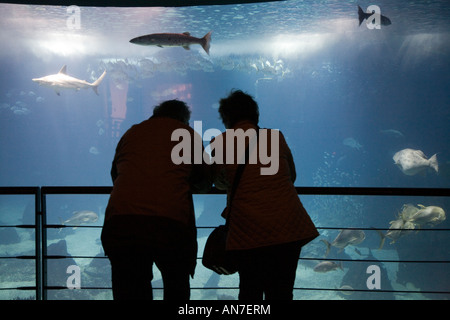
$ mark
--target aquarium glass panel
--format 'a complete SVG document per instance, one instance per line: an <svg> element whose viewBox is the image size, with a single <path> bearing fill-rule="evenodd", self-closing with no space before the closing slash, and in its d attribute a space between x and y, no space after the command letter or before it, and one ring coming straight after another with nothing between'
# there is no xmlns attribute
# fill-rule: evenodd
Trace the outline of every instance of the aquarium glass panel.
<svg viewBox="0 0 450 320"><path fill-rule="evenodd" d="M0 195L0 300L32 300L36 299L36 260L35 206L35 200L33 195Z"/></svg>
<svg viewBox="0 0 450 320"><path fill-rule="evenodd" d="M450 272L448 267L450 255L445 247L450 239L449 225L444 209L450 206L450 197L364 196L308 196L300 197L321 235L303 248L297 271L295 297L299 299L366 299L371 300L446 299L450 296L449 287Z"/></svg>
<svg viewBox="0 0 450 320"><path fill-rule="evenodd" d="M77 195L57 194L46 194L46 224L47 276L47 298L53 300L65 300L69 299L86 300L94 299L101 300L112 298L111 285L111 269L109 260L105 257L101 243L100 236L104 218L104 212L109 196L100 194Z"/></svg>
<svg viewBox="0 0 450 320"><path fill-rule="evenodd" d="M202 134L210 128L224 130L217 111L219 99L227 95L231 89L241 89L254 96L260 107L260 126L281 129L292 151L298 171L296 186L449 187L448 121L449 117L449 19L450 10L447 1L416 2L379 0L372 3L382 16L359 21L357 3L334 1L293 1L209 6L133 8L22 5L2 4L0 24L3 47L0 56L0 100L2 185L110 185L109 169L117 142L129 127L150 117L154 106L167 99L184 99L192 109L191 126L198 120L202 125L196 128ZM193 38L202 38L212 30L209 52L193 40L191 46L139 45L129 40L148 34L189 32ZM46 77L61 72L79 80L57 85ZM419 151L399 153L406 149Z"/></svg>
<svg viewBox="0 0 450 320"><path fill-rule="evenodd" d="M225 130L218 113L219 101L233 89L240 89L252 95L259 104L261 127L280 129L293 153L297 174L295 187L450 188L450 97L448 93L450 68L450 4L444 0L420 1L380 0L358 5L353 1L290 0L260 3L175 7L115 7L24 5L0 3L0 169L0 186L112 186L110 171L117 142L131 126L150 118L155 106L166 100L181 99L191 107L190 125L203 137L205 148L210 142L209 129ZM437 220L427 221L430 217L400 222L400 216L410 216L432 205L448 212L450 206L446 197L394 197L331 195L299 195L322 235L303 249L294 292L295 299L448 299L450 277L448 273L448 223L438 211L431 211ZM46 195L47 298L52 299L111 299L110 265L101 247L100 236L108 195ZM35 285L34 260L15 258L35 254L35 229L16 227L22 224L35 224L35 197L0 195L0 269L1 295L6 299L35 299L33 292L16 288ZM237 276L219 277L203 267L200 260L206 238L214 227L225 222L220 215L226 204L225 195L194 195L199 249L196 277L191 281L193 299L237 299L239 280ZM364 232L363 242L340 248L332 243L343 230ZM135 40L141 35L175 33L177 38L152 40ZM154 266L155 298L162 299L162 279ZM399 223L404 231L387 235L390 227ZM313 271L317 264L327 261L326 272ZM69 290L70 285L77 287L76 274L80 271L81 289ZM6 265L25 272L10 274ZM189 45L179 42L180 37L189 37ZM380 287L367 288L368 281Z"/></svg>

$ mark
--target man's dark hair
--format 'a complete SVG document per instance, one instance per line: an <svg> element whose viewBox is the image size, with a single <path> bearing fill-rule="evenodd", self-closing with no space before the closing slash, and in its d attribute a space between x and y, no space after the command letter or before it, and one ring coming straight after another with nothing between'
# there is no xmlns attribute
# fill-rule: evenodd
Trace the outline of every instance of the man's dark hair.
<svg viewBox="0 0 450 320"><path fill-rule="evenodd" d="M246 93L240 90L232 90L228 97L224 98L220 100L219 113L222 120L226 128L231 128L238 122L244 120L248 120L252 122L256 125L258 125L259 119L259 108L253 97Z"/></svg>
<svg viewBox="0 0 450 320"><path fill-rule="evenodd" d="M186 124L189 124L189 120L190 118L191 112L189 108L185 102L176 99L174 100L170 100L162 102L162 103L154 108L152 118L161 117L167 117L181 121Z"/></svg>

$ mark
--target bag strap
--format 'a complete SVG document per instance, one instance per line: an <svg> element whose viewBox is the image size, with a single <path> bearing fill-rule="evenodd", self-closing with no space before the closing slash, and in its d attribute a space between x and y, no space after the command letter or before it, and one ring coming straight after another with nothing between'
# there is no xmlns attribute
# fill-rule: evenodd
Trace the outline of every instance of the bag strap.
<svg viewBox="0 0 450 320"><path fill-rule="evenodd" d="M226 220L226 224L227 226L230 219L231 213L231 209L232 201L234 197L235 193L240 181L243 172L247 162L249 161L249 152L250 144L251 140L249 140L249 143L246 148L245 152L244 163L238 165L232 187L230 191L230 197L228 207L228 212ZM258 139L259 135L259 127L257 127L256 132L256 136Z"/></svg>

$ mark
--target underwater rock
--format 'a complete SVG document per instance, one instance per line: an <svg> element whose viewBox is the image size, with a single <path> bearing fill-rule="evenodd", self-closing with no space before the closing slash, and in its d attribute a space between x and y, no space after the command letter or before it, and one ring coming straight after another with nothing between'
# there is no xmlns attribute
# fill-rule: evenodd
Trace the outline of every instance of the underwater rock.
<svg viewBox="0 0 450 320"><path fill-rule="evenodd" d="M20 242L20 238L17 233L16 229L11 227L6 227L4 228L0 228L0 244L12 244Z"/></svg>
<svg viewBox="0 0 450 320"><path fill-rule="evenodd" d="M96 255L89 264L84 269L82 274L83 280L82 285L89 287L111 287L111 267L110 262L103 252Z"/></svg>
<svg viewBox="0 0 450 320"><path fill-rule="evenodd" d="M351 295L346 295L345 298L355 300L394 300L395 298L392 292L384 292L385 289L386 291L393 290L386 268L382 262L374 262L375 258L369 249L369 255L364 259L371 260L367 262L359 261L345 263L348 270L342 279L341 283L341 287L348 286L357 290L367 290L369 291L353 291ZM380 272L380 289L384 291L380 292L376 289L368 290L367 281L370 276L367 269L373 265L379 266Z"/></svg>
<svg viewBox="0 0 450 320"><path fill-rule="evenodd" d="M47 263L47 286L67 287L67 279L71 275L67 273L67 268L72 265L78 265L75 261L67 251L67 244L65 240L61 240L57 242L52 244L47 247L47 254L48 258Z"/></svg>
<svg viewBox="0 0 450 320"><path fill-rule="evenodd" d="M397 283L401 284L405 286L409 283L413 283L416 288L420 288L420 294L430 299L436 300L445 299L449 300L448 287L448 264L444 263L400 263L397 274ZM423 261L444 261L448 259L448 255L447 251L442 249L442 247L435 244L443 243L442 233L420 232L409 239L407 243L399 243L396 247L398 254L400 260L411 260L411 257L423 257ZM417 299L418 294L409 293L410 299ZM443 292L443 294L434 294L431 292Z"/></svg>

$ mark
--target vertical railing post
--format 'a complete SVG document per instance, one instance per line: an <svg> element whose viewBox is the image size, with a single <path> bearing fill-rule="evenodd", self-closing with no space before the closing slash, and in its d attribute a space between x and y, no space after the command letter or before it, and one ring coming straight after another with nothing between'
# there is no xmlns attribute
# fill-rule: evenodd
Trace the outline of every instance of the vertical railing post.
<svg viewBox="0 0 450 320"><path fill-rule="evenodd" d="M35 255L36 259L35 266L36 272L35 276L36 286L36 300L43 300L43 293L42 270L42 252L41 248L42 242L42 219L41 196L41 188L37 186L36 190L35 195Z"/></svg>
<svg viewBox="0 0 450 320"><path fill-rule="evenodd" d="M41 194L41 256L42 260L41 267L41 273L42 299L47 301L47 234L46 211L46 194L45 187L42 187L40 192Z"/></svg>

